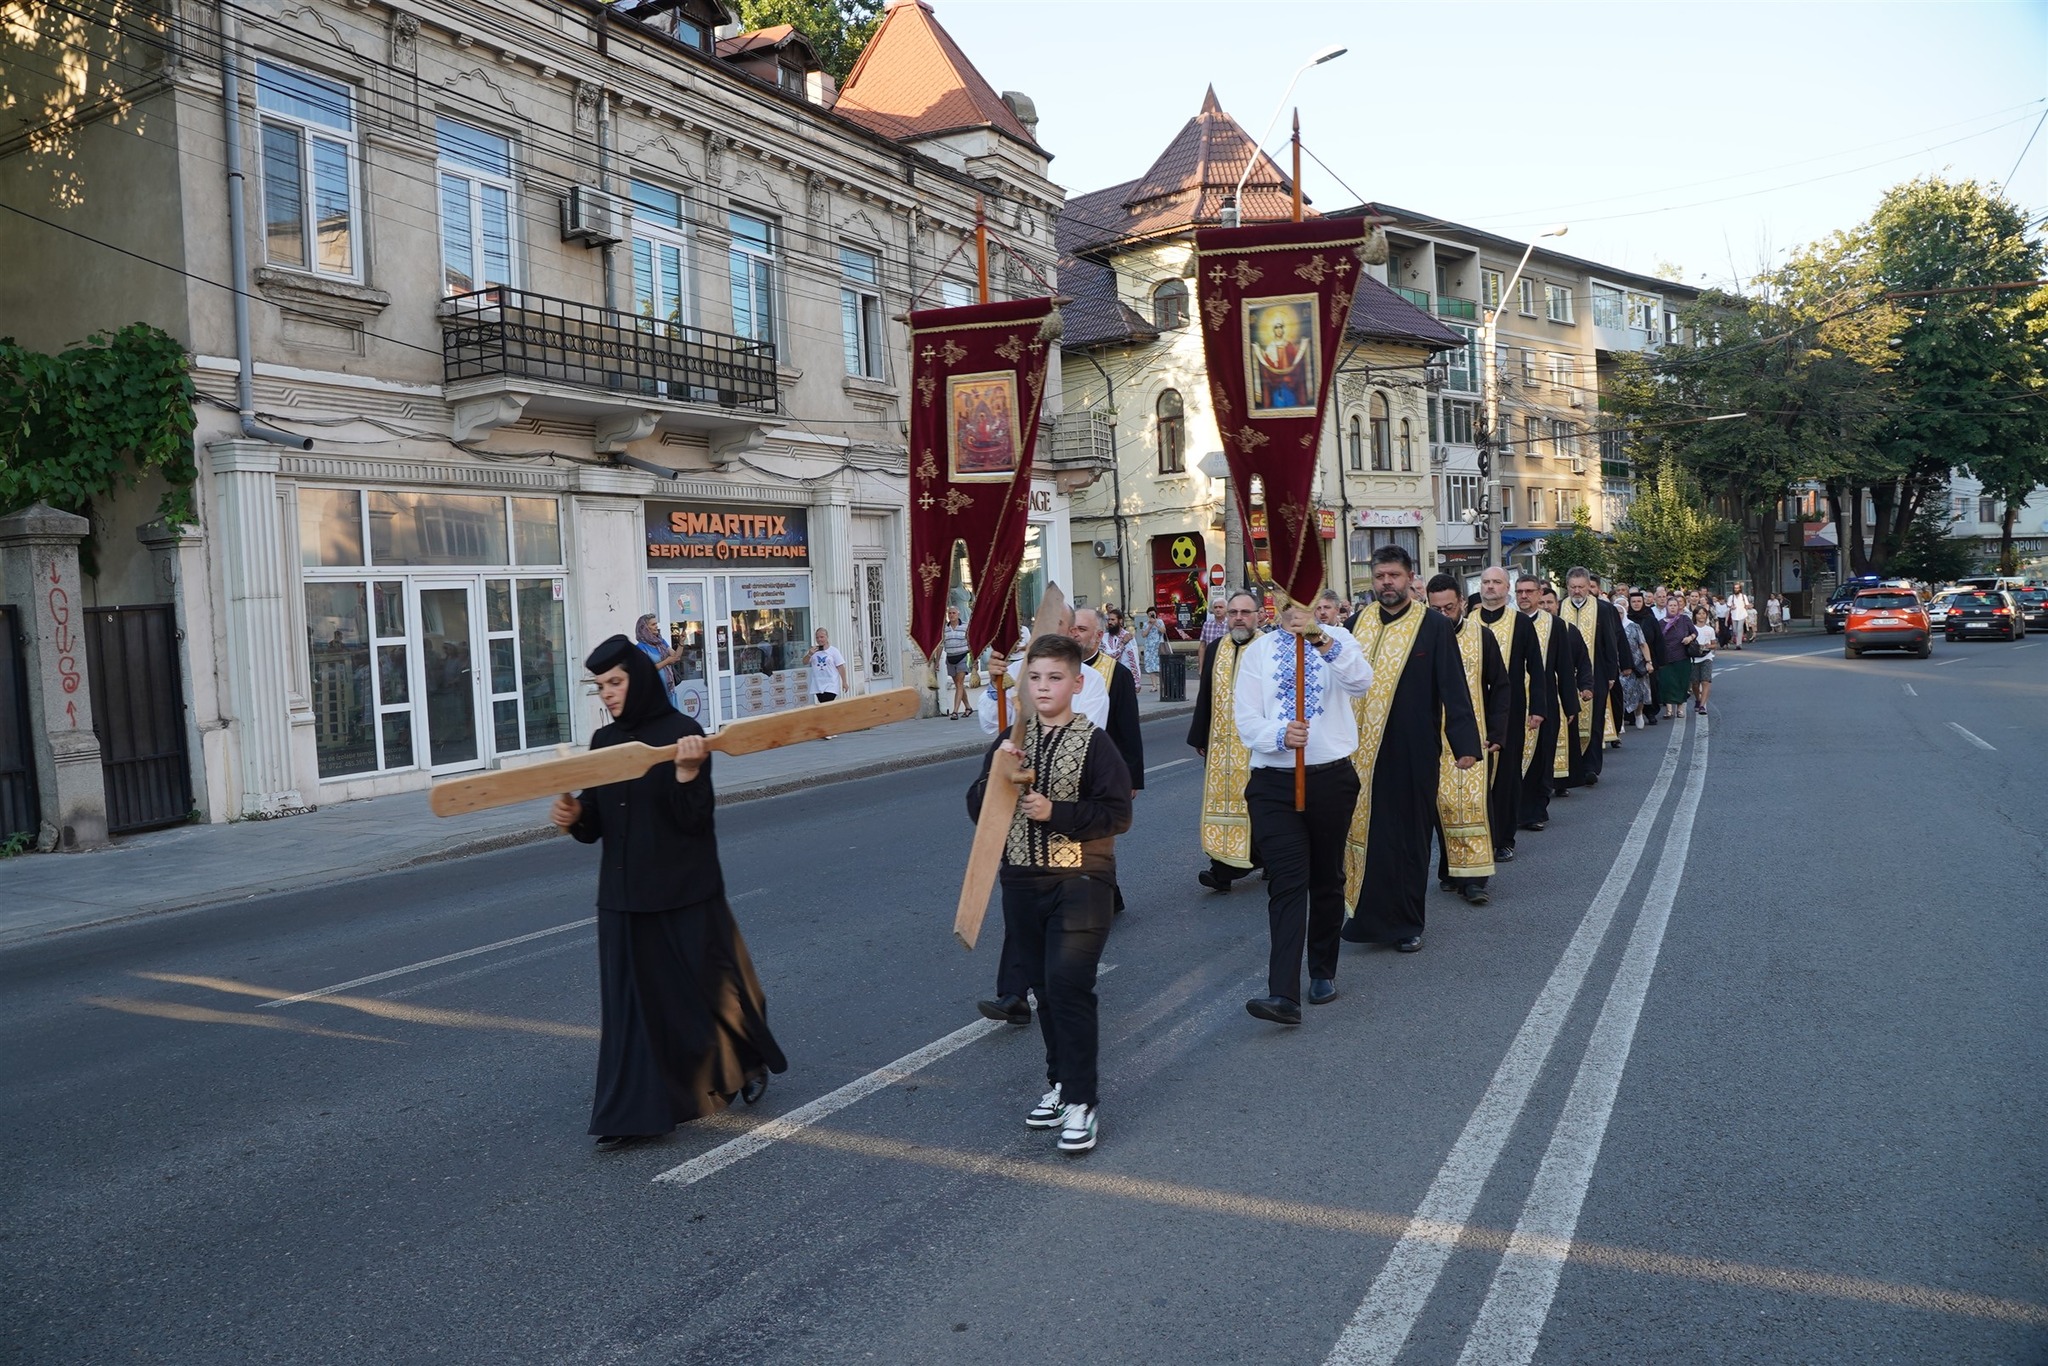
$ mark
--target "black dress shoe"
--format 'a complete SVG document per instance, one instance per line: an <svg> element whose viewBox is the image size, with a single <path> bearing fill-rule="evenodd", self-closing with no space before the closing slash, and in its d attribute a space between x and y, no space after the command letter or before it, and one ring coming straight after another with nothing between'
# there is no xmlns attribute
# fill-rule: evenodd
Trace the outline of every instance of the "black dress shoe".
<svg viewBox="0 0 2048 1366"><path fill-rule="evenodd" d="M1423 944L1422 936L1416 935L1397 942L1394 946L1400 953L1415 953L1421 951Z"/></svg>
<svg viewBox="0 0 2048 1366"><path fill-rule="evenodd" d="M1553 800L1567 798L1571 796L1571 789L1561 787L1553 790L1551 795Z"/></svg>
<svg viewBox="0 0 2048 1366"><path fill-rule="evenodd" d="M1596 787L1601 779L1596 775L1590 775L1585 780L1584 785L1588 787Z"/></svg>
<svg viewBox="0 0 2048 1366"><path fill-rule="evenodd" d="M1462 895L1467 903L1474 906L1482 906L1490 903L1490 892L1483 886L1469 882L1462 890Z"/></svg>
<svg viewBox="0 0 2048 1366"><path fill-rule="evenodd" d="M610 1152L649 1141L654 1135L608 1135L597 1138L594 1149L599 1152Z"/></svg>
<svg viewBox="0 0 2048 1366"><path fill-rule="evenodd" d="M763 1097L768 1086L768 1076L765 1071L747 1079L739 1094L741 1100L748 1105L756 1104Z"/></svg>
<svg viewBox="0 0 2048 1366"><path fill-rule="evenodd" d="M1227 892L1231 889L1229 882L1218 879L1212 870L1205 869L1197 874L1197 880L1199 884L1213 891L1220 892Z"/></svg>
<svg viewBox="0 0 2048 1366"><path fill-rule="evenodd" d="M1006 995L994 1000L981 1000L977 1002L977 1010L987 1019L1017 1025L1028 1025L1033 1018L1029 1003L1022 996Z"/></svg>
<svg viewBox="0 0 2048 1366"><path fill-rule="evenodd" d="M1530 822L1524 822L1520 824L1519 828L1523 830L1534 831L1540 832L1546 829L1547 822L1543 821L1534 821Z"/></svg>
<svg viewBox="0 0 2048 1366"><path fill-rule="evenodd" d="M1497 847L1494 852L1495 862L1501 862L1513 861L1516 856L1516 851L1513 846Z"/></svg>
<svg viewBox="0 0 2048 1366"><path fill-rule="evenodd" d="M1324 978L1312 978L1309 985L1307 1000L1310 1005L1319 1005L1331 1002L1339 995L1333 980Z"/></svg>
<svg viewBox="0 0 2048 1366"><path fill-rule="evenodd" d="M1454 892L1458 890L1457 886L1453 881L1440 879L1439 884L1440 890L1446 892Z"/></svg>
<svg viewBox="0 0 2048 1366"><path fill-rule="evenodd" d="M1285 998L1274 996L1250 999L1246 1003L1247 1012L1255 1018L1283 1025L1300 1025L1302 1018L1299 1005Z"/></svg>

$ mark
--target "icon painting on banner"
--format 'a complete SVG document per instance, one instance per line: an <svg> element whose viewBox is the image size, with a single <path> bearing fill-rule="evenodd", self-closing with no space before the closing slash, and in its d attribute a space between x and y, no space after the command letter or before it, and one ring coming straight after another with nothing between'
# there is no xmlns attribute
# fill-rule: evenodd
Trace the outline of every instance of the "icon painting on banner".
<svg viewBox="0 0 2048 1366"><path fill-rule="evenodd" d="M1320 367L1317 295L1305 294L1243 300L1243 319L1248 401L1252 418L1314 417Z"/></svg>
<svg viewBox="0 0 2048 1366"><path fill-rule="evenodd" d="M1013 370L951 376L947 382L949 468L952 482L1009 482L1017 472L1020 460L1018 436L1021 426Z"/></svg>

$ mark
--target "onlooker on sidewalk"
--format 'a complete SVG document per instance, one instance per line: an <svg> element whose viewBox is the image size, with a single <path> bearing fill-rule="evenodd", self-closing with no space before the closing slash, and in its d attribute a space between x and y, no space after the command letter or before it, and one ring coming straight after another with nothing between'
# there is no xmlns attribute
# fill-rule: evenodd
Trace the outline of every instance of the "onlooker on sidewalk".
<svg viewBox="0 0 2048 1366"><path fill-rule="evenodd" d="M1765 610L1766 632L1774 634L1780 630L1784 607L1781 597L1773 592L1767 600Z"/></svg>
<svg viewBox="0 0 2048 1366"><path fill-rule="evenodd" d="M808 657L812 690L817 703L830 702L849 690L844 657L836 648L830 645L827 630L821 627L815 631L815 647Z"/></svg>
<svg viewBox="0 0 2048 1366"><path fill-rule="evenodd" d="M1200 635L1201 642L1205 647L1227 634L1229 629L1225 622L1225 602L1222 597L1212 599L1209 618L1204 621Z"/></svg>
<svg viewBox="0 0 2048 1366"><path fill-rule="evenodd" d="M1148 609L1136 624L1136 640L1139 652L1140 672L1139 680L1140 692L1144 690L1148 676L1156 688L1160 671L1160 656L1165 634L1157 606Z"/></svg>
<svg viewBox="0 0 2048 1366"><path fill-rule="evenodd" d="M1742 582L1737 581L1728 600L1728 610L1731 644L1734 649L1741 651L1749 634L1749 626L1753 615L1751 601L1744 592Z"/></svg>
<svg viewBox="0 0 2048 1366"><path fill-rule="evenodd" d="M661 635L657 614L649 613L641 616L636 623L635 642L653 663L657 677L671 706L675 706L674 687L670 667L683 656L680 649L671 650Z"/></svg>
<svg viewBox="0 0 2048 1366"><path fill-rule="evenodd" d="M957 607L948 606L942 636L942 650L946 673L952 685L952 697L949 712L949 719L960 719L972 711L967 692L967 676L970 665L970 654L966 627Z"/></svg>

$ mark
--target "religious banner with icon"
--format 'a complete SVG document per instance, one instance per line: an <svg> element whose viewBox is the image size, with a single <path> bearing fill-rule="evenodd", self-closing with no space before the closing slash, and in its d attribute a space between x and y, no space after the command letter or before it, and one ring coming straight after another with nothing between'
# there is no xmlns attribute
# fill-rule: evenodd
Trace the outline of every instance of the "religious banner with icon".
<svg viewBox="0 0 2048 1366"><path fill-rule="evenodd" d="M1204 349L1213 403L1239 509L1247 526L1256 515L1248 497L1254 476L1262 484L1272 578L1295 602L1311 603L1323 584L1317 513L1311 500L1324 412L1343 328L1348 318L1373 222L1363 218L1321 219L1200 230L1196 233L1197 273Z"/></svg>
<svg viewBox="0 0 2048 1366"><path fill-rule="evenodd" d="M910 637L929 656L941 645L955 544L964 545L976 604L968 619L968 647L976 654L990 645L1010 646L1020 629L1014 590L1028 522L1031 468L1048 360L1059 335L1059 316L1050 297L914 312L910 315L912 363L910 526L911 602Z"/></svg>

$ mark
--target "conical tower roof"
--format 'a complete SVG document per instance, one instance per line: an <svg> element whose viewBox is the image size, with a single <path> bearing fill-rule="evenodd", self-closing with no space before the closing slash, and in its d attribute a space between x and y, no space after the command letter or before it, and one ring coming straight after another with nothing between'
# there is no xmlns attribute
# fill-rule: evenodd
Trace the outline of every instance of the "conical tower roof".
<svg viewBox="0 0 2048 1366"><path fill-rule="evenodd" d="M1039 147L1033 135L938 22L926 0L891 0L878 30L868 42L838 96L833 111L896 141L908 141L989 126L1031 147Z"/></svg>
<svg viewBox="0 0 2048 1366"><path fill-rule="evenodd" d="M1253 139L1222 107L1211 85L1198 111L1148 169L1127 191L1122 204L1132 220L1132 232L1145 235L1217 223L1241 173L1252 163L1239 208L1244 222L1284 219L1292 215L1292 181L1270 157L1256 151Z"/></svg>

